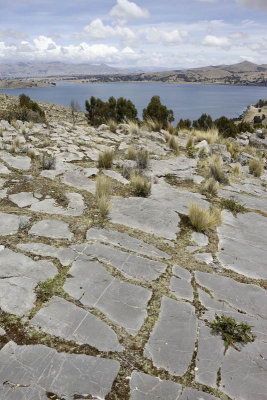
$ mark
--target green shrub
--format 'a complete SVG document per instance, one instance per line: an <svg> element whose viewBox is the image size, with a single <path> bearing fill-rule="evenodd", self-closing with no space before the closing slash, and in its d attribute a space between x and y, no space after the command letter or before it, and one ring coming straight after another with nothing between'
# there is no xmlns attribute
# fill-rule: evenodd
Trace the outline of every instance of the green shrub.
<svg viewBox="0 0 267 400"><path fill-rule="evenodd" d="M191 122L190 119L185 119L187 120L180 119L180 120L177 125L176 129L179 130L189 130L191 126Z"/></svg>
<svg viewBox="0 0 267 400"><path fill-rule="evenodd" d="M159 96L153 96L150 101L150 102L147 107L143 111L143 120L145 121L150 118L155 121L159 121L162 125L163 129L168 127L168 123L170 123L174 121L173 111L168 109L167 108L167 107L161 104L161 101Z"/></svg>
<svg viewBox="0 0 267 400"><path fill-rule="evenodd" d="M220 202L221 206L225 209L226 209L235 213L243 213L247 212L247 209L242 205L238 203L233 199L221 199Z"/></svg>
<svg viewBox="0 0 267 400"><path fill-rule="evenodd" d="M231 317L226 317L225 315L219 316L215 313L215 319L208 325L212 328L212 333L217 335L221 335L225 343L225 347L227 348L231 345L237 342L244 343L252 342L254 339L251 329L253 328L245 322L237 323L235 319Z"/></svg>
<svg viewBox="0 0 267 400"><path fill-rule="evenodd" d="M192 125L194 129L203 130L205 131L212 128L213 126L213 122L211 116L206 114L202 114L200 118L198 120L194 120Z"/></svg>

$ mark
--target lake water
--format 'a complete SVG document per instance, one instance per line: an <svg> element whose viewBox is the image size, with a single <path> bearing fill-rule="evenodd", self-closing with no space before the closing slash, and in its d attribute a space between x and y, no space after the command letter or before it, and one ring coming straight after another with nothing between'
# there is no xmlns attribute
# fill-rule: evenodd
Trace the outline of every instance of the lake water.
<svg viewBox="0 0 267 400"><path fill-rule="evenodd" d="M267 87L242 86L179 84L131 82L129 83L108 83L80 84L65 82L57 82L56 86L40 88L14 89L6 89L0 90L0 92L17 96L23 92L35 100L55 103L63 105L69 105L72 99L76 100L84 110L84 101L92 96L98 97L105 101L111 96L117 97L123 97L132 100L138 111L140 119L142 116L142 111L147 105L153 95L159 95L163 104L174 111L176 121L182 118L196 119L203 113L210 114L214 119L224 115L229 118L238 117L247 106L256 102L261 98L267 98Z"/></svg>

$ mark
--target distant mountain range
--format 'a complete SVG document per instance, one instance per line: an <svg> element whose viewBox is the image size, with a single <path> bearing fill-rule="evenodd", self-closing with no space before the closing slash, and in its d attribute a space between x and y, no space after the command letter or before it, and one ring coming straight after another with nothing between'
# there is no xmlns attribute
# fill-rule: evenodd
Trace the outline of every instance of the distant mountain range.
<svg viewBox="0 0 267 400"><path fill-rule="evenodd" d="M147 81L173 83L188 83L211 84L249 85L267 86L267 64L259 65L246 61L240 63L231 65L208 66L199 68L172 70L172 71L148 72L133 74L135 73L127 74L117 74L112 76L108 75L92 79L103 82L126 81Z"/></svg>
<svg viewBox="0 0 267 400"><path fill-rule="evenodd" d="M45 77L68 76L104 74L129 73L130 71L126 69L121 69L112 67L105 64L96 65L86 64L71 64L59 62L21 62L17 63L12 63L0 64L0 78L30 78Z"/></svg>

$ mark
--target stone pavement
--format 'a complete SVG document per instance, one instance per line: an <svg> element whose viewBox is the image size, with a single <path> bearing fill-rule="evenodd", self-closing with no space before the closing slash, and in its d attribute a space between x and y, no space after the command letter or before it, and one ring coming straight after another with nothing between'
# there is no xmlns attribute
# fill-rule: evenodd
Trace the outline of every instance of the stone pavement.
<svg viewBox="0 0 267 400"><path fill-rule="evenodd" d="M210 207L211 198L201 194L201 159L189 158L183 148L181 155L174 155L167 146L164 133L141 132L139 137L122 128L115 133L84 126L73 127L67 122L31 126L21 123L15 128L6 122L0 122L0 271L0 400L7 400L93 400L267 400L267 296L266 292L267 258L266 170L260 178L252 177L244 166L238 179L232 174L230 165L223 165L230 179L229 185L220 188L216 202L223 198L233 198L246 206L248 212L236 214L228 210L222 211L223 221L216 231L195 232L188 222L188 205L193 201L205 208ZM149 198L134 197L128 180L122 176L122 164L129 145L148 148L152 159L146 172L154 181ZM103 171L112 186L112 207L107 221L101 220L95 199L95 177L101 173L96 163L99 153L106 149L114 149L115 157L112 169ZM220 335L213 335L209 324L216 315L232 316L238 322L246 322L253 327L254 342L226 347ZM39 156L44 152L55 159L54 169L43 170ZM17 137L22 144L11 154L12 142ZM29 158L29 150L35 151L35 157Z"/></svg>

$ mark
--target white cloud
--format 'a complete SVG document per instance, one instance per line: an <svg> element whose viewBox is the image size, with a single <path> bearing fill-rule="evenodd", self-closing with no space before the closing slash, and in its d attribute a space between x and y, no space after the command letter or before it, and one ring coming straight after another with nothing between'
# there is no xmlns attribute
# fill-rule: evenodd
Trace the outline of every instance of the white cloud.
<svg viewBox="0 0 267 400"><path fill-rule="evenodd" d="M97 19L93 20L90 24L84 27L84 31L89 38L100 40L104 40L109 39L113 37L120 37L123 42L132 43L137 40L137 36L130 28L123 26L118 25L116 26L104 25L101 19L97 18Z"/></svg>
<svg viewBox="0 0 267 400"><path fill-rule="evenodd" d="M226 48L231 46L231 42L229 38L227 37L219 37L212 35L207 35L202 42L203 45L217 47L221 47Z"/></svg>
<svg viewBox="0 0 267 400"><path fill-rule="evenodd" d="M181 42L184 38L188 37L188 32L184 30L172 29L165 29L155 26L150 26L152 27L147 27L139 30L140 34L144 35L146 41L151 44L156 43L161 43L167 45L174 45Z"/></svg>
<svg viewBox="0 0 267 400"><path fill-rule="evenodd" d="M19 39L23 39L27 37L28 35L22 32L17 31L13 29L9 29L1 30L0 28L0 38L6 38Z"/></svg>
<svg viewBox="0 0 267 400"><path fill-rule="evenodd" d="M255 8L259 8L267 11L267 1L265 0L237 0L237 4L238 3L246 7L251 9Z"/></svg>
<svg viewBox="0 0 267 400"><path fill-rule="evenodd" d="M117 0L117 4L112 8L109 14L109 15L114 18L119 19L123 22L133 19L146 18L148 18L150 15L148 10L140 7L135 3L127 0Z"/></svg>

